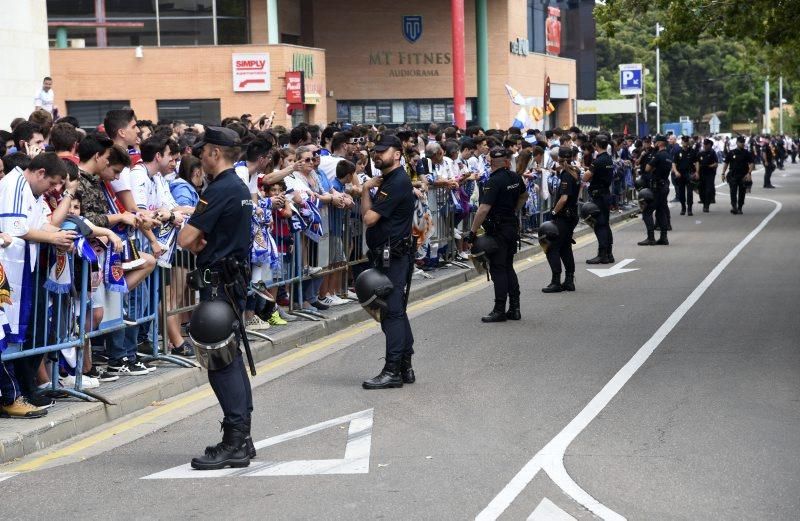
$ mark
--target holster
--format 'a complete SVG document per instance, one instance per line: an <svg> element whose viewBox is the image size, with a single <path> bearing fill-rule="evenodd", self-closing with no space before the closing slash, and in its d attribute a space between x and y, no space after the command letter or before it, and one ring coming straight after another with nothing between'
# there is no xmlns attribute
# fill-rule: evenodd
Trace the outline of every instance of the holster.
<svg viewBox="0 0 800 521"><path fill-rule="evenodd" d="M196 290L208 287L213 287L230 284L242 289L247 287L247 282L250 277L250 272L249 265L232 257L226 257L207 268L198 268L188 273L186 278L187 284L191 289Z"/></svg>

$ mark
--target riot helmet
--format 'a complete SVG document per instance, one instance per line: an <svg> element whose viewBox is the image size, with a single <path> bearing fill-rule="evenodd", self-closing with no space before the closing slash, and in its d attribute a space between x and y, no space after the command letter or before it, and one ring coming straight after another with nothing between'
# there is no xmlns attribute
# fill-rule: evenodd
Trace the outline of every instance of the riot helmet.
<svg viewBox="0 0 800 521"><path fill-rule="evenodd" d="M356 278L354 286L358 300L361 305L376 321L381 322L381 312L387 308L385 299L390 295L394 288L390 279L382 272L374 268L371 268L364 271Z"/></svg>
<svg viewBox="0 0 800 521"><path fill-rule="evenodd" d="M195 348L196 358L201 366L210 370L217 370L222 369L233 362L238 351L239 340L237 333L239 326L238 318L232 307L228 302L221 300L201 301L193 311L188 330L190 344Z"/></svg>
<svg viewBox="0 0 800 521"><path fill-rule="evenodd" d="M648 188L648 184L646 182L644 177L642 176L638 176L635 181L634 183L635 187L637 190L641 190L647 188Z"/></svg>
<svg viewBox="0 0 800 521"><path fill-rule="evenodd" d="M484 234L476 238L471 248L470 257L476 270L480 274L485 274L488 270L488 257L495 253L500 248L495 238Z"/></svg>
<svg viewBox="0 0 800 521"><path fill-rule="evenodd" d="M594 228L597 218L600 214L600 209L594 202L588 202L583 204L580 211L581 217L588 226Z"/></svg>
<svg viewBox="0 0 800 521"><path fill-rule="evenodd" d="M559 236L559 231L557 225L551 221L547 221L540 226L538 230L538 242L545 254L549 251L549 249Z"/></svg>

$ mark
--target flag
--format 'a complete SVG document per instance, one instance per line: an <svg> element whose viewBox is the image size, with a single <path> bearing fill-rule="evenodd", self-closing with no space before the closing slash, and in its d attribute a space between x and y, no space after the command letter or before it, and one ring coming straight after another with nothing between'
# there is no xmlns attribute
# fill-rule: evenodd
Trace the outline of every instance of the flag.
<svg viewBox="0 0 800 521"><path fill-rule="evenodd" d="M550 114L555 109L550 101L551 85L549 76L545 76L545 82L543 98L543 110L545 114Z"/></svg>
<svg viewBox="0 0 800 521"><path fill-rule="evenodd" d="M525 105L525 100L521 93L512 87L507 84L506 83L505 87L510 98L513 103L517 105Z"/></svg>

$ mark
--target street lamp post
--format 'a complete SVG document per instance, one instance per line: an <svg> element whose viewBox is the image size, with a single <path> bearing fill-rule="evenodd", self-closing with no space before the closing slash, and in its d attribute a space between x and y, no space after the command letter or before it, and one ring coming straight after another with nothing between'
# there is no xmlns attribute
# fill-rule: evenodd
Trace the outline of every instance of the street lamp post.
<svg viewBox="0 0 800 521"><path fill-rule="evenodd" d="M783 106L784 102L783 93L783 79L781 75L779 78L779 132L782 136L784 132L783 121Z"/></svg>
<svg viewBox="0 0 800 521"><path fill-rule="evenodd" d="M656 47L656 134L660 133L660 110L661 106L660 97L660 49L658 45ZM658 22L656 25L656 37L658 38L663 29Z"/></svg>

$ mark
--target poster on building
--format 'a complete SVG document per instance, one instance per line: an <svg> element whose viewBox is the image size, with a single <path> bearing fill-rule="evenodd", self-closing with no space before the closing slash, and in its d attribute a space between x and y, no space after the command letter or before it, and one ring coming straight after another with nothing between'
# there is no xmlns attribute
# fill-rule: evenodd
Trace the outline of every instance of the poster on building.
<svg viewBox="0 0 800 521"><path fill-rule="evenodd" d="M350 105L350 121L353 123L363 123L363 107L360 105Z"/></svg>
<svg viewBox="0 0 800 521"><path fill-rule="evenodd" d="M378 121L383 124L387 123L391 123L392 119L392 109L391 102L378 102Z"/></svg>
<svg viewBox="0 0 800 521"><path fill-rule="evenodd" d="M337 102L337 121L350 121L349 112L349 104L346 102Z"/></svg>
<svg viewBox="0 0 800 521"><path fill-rule="evenodd" d="M430 104L419 104L419 122L432 122L432 110Z"/></svg>
<svg viewBox="0 0 800 521"><path fill-rule="evenodd" d="M270 61L268 53L232 53L232 80L234 92L258 92L271 90L270 81Z"/></svg>
<svg viewBox="0 0 800 521"><path fill-rule="evenodd" d="M377 122L377 105L364 105L364 122L369 124L371 123L373 124Z"/></svg>
<svg viewBox="0 0 800 521"><path fill-rule="evenodd" d="M433 104L433 122L442 122L446 121L446 108L444 104Z"/></svg>
<svg viewBox="0 0 800 521"><path fill-rule="evenodd" d="M304 104L304 91L303 72L299 71L286 71L284 77L286 93L286 103L291 104Z"/></svg>
<svg viewBox="0 0 800 521"><path fill-rule="evenodd" d="M419 108L419 104L415 101L409 101L405 103L406 115L406 122L418 122L420 117Z"/></svg>
<svg viewBox="0 0 800 521"><path fill-rule="evenodd" d="M446 117L447 121L451 122L455 122L455 117L454 104L449 102L446 106Z"/></svg>
<svg viewBox="0 0 800 521"><path fill-rule="evenodd" d="M401 123L405 122L404 105L403 101L393 101L392 104L392 123Z"/></svg>
<svg viewBox="0 0 800 521"><path fill-rule="evenodd" d="M547 54L558 56L560 54L561 32L560 9L555 7L548 7L548 16L546 22L546 50Z"/></svg>

